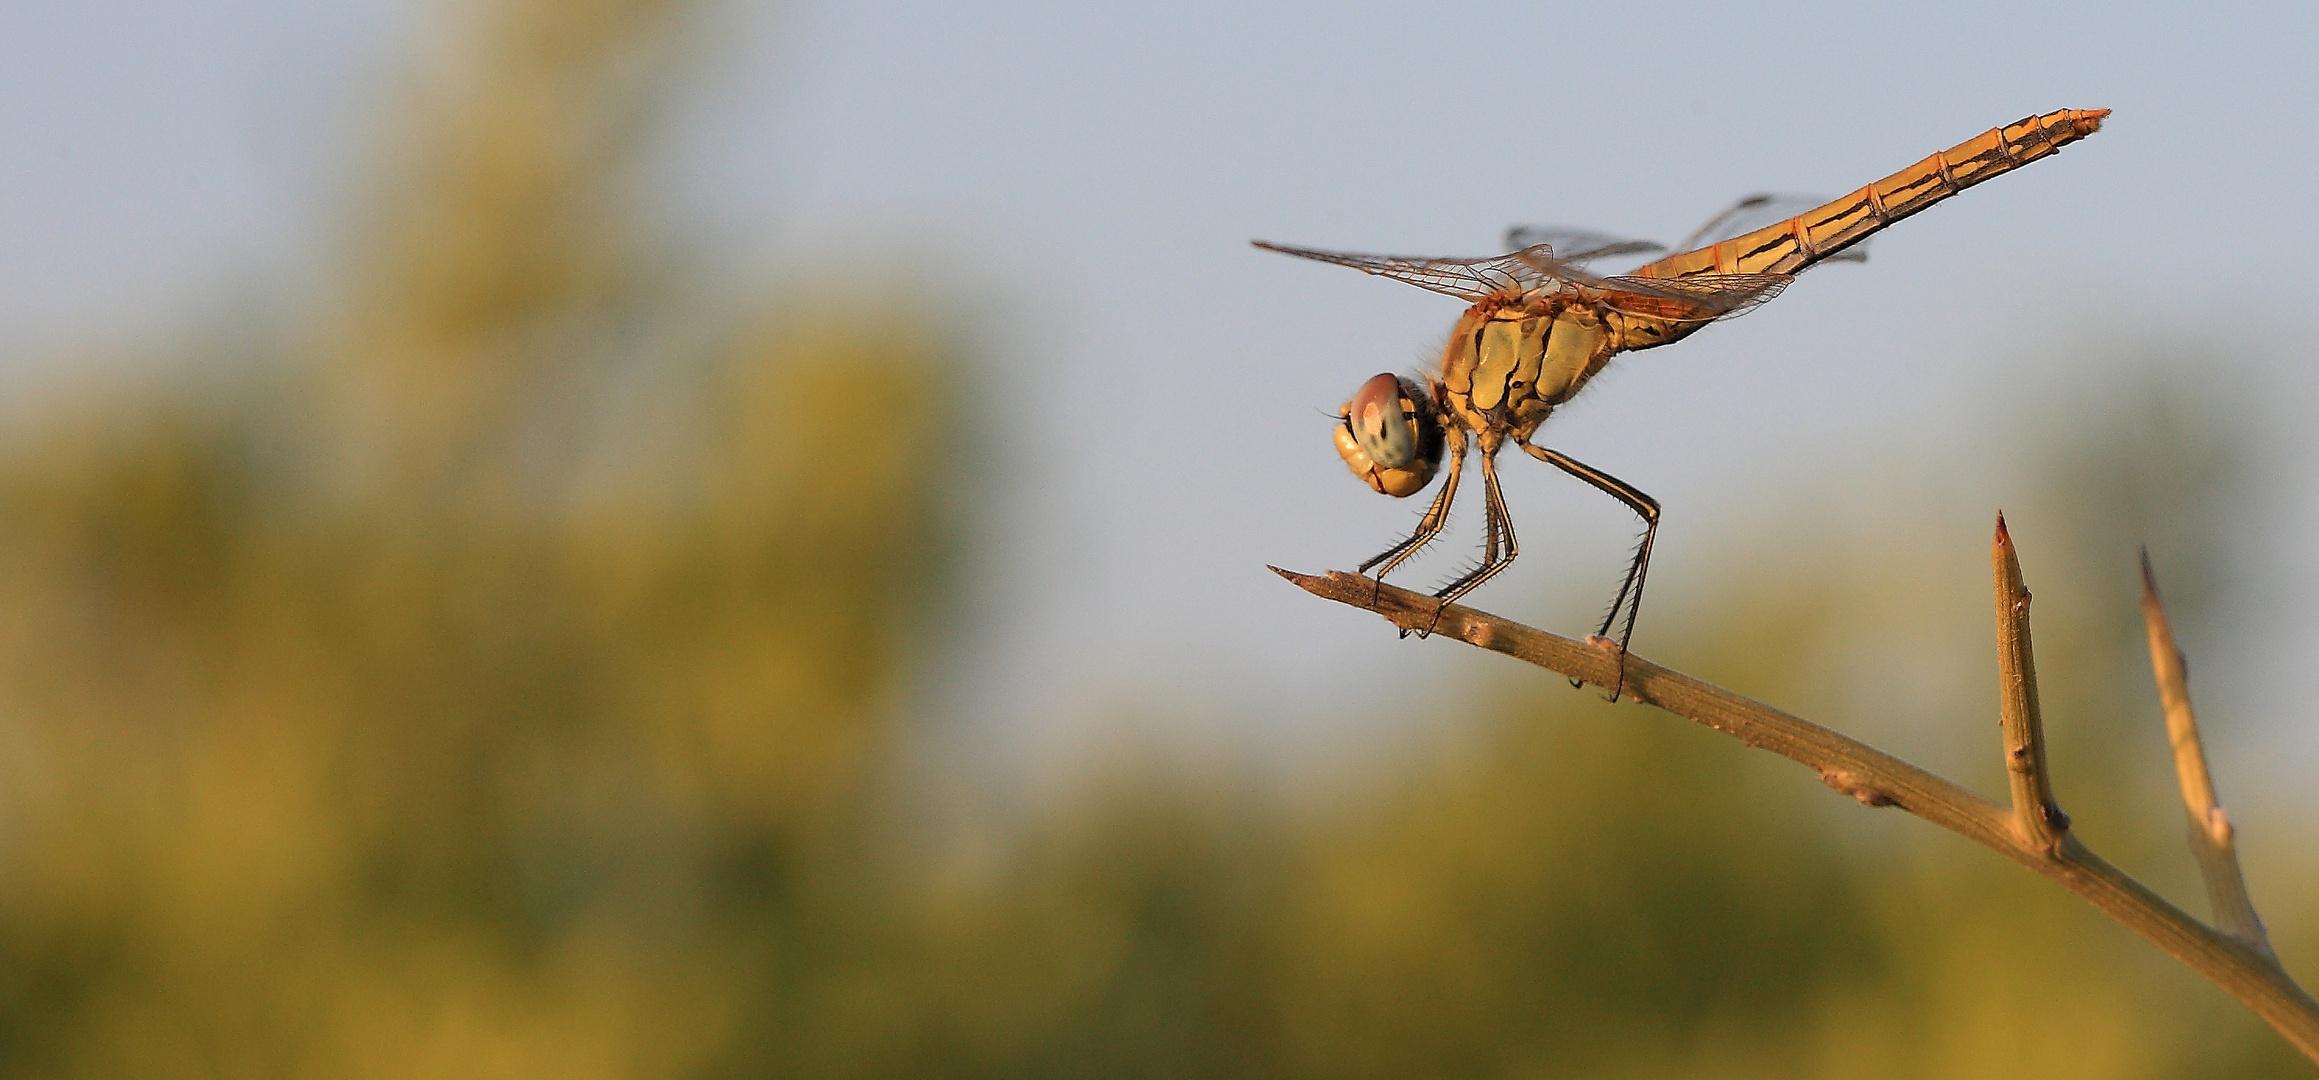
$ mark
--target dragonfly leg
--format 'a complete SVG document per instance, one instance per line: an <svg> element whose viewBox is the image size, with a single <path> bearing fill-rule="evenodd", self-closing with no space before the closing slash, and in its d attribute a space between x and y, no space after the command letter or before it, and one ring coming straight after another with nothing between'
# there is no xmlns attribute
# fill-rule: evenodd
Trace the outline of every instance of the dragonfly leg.
<svg viewBox="0 0 2319 1080"><path fill-rule="evenodd" d="M1620 673L1609 698L1615 702L1623 690L1624 658L1639 612L1644 581L1660 515L1660 506L1655 499L1620 480L1553 450L1525 443L1520 444L1525 452L1576 477L1619 500L1644 519L1646 530L1629 565L1626 575L1597 634L1605 637L1624 607L1627 616L1617 643L1620 655Z"/></svg>
<svg viewBox="0 0 2319 1080"><path fill-rule="evenodd" d="M1485 450L1481 462L1485 492L1485 533L1484 558L1480 564L1446 584L1435 594L1438 600L1434 620L1420 636L1430 636L1442 610L1507 567L1518 554L1518 546L1494 468L1494 455Z"/></svg>
<svg viewBox="0 0 2319 1080"><path fill-rule="evenodd" d="M1442 487L1422 517L1416 531L1409 537L1359 565L1357 573L1367 574L1371 567L1382 565L1372 577L1374 583L1381 583L1382 577L1400 565L1433 540L1446 526L1450 506L1457 492L1468 447L1466 433L1455 429L1449 471ZM1376 595L1373 589L1372 603L1374 607Z"/></svg>

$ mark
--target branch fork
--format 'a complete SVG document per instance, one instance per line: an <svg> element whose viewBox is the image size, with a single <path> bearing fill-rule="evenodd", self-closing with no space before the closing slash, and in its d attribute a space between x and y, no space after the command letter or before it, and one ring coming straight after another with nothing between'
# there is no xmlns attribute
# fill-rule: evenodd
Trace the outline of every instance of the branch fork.
<svg viewBox="0 0 2319 1080"><path fill-rule="evenodd" d="M1566 638L1342 571L1317 576L1271 569L1315 595L1373 611L1407 632L1423 630L1515 657L1604 689L1622 685L1627 698L1667 710L1813 768L1827 785L1870 807L1894 806L1991 848L2055 881L2221 987L2252 1009L2306 1056L2319 1063L2319 1002L2281 968L2245 889L2228 817L2217 801L2190 706L2185 663L2173 640L2145 552L2143 609L2156 677L2189 823L2189 841L2208 890L2216 925L2201 922L2094 854L2077 839L2052 790L2029 628L2030 599L2011 537L2000 514L1992 547L2003 748L2012 799L2008 807L1842 734L1619 650Z"/></svg>

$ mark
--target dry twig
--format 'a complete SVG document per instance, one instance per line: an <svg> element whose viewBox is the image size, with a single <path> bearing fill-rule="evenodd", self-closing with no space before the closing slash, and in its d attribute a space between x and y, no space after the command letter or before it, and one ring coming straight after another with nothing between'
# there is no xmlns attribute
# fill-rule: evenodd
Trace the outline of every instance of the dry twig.
<svg viewBox="0 0 2319 1080"><path fill-rule="evenodd" d="M2144 605L2197 854L2223 930L2210 928L2094 854L2076 838L2051 792L2028 626L2028 598L2012 543L2000 516L1993 548L2004 742L2014 806L2004 807L1963 787L1844 735L1630 654L1624 655L1624 690L1630 696L1812 767L1826 783L1870 806L1894 806L1989 847L2050 878L2237 997L2315 1062L2319 1062L2319 1002L2287 975L2269 948L2238 873L2229 823L2213 800L2173 641L2147 577ZM1351 574L1304 575L1274 568L1275 572L1318 596L1374 611L1405 631L1428 629L1607 689L1621 679L1620 654L1456 605L1437 609L1434 599Z"/></svg>
<svg viewBox="0 0 2319 1080"><path fill-rule="evenodd" d="M2210 778L2187 689L2187 666L2174 638L2158 592L2146 549L2142 554L2143 586L2142 605L2153 665L2189 822L2188 841L2206 885L2215 922L2221 930L2276 962L2264 929L2249 897L2235 852L2234 829L2219 803Z"/></svg>
<svg viewBox="0 0 2319 1080"><path fill-rule="evenodd" d="M2003 744L2012 800L2013 826L2023 842L2047 854L2058 851L2071 823L2053 795L2044 739L2029 625L2030 592L2024 584L2018 558L2001 513L1997 520L1992 550Z"/></svg>

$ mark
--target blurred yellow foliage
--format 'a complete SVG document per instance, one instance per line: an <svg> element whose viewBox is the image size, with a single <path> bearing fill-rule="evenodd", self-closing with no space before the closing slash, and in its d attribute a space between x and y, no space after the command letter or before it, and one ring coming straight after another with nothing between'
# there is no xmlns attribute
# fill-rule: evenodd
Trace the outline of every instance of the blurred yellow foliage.
<svg viewBox="0 0 2319 1080"><path fill-rule="evenodd" d="M25 407L0 460L0 706L6 718L0 890L0 1063L19 1075L667 1076L712 1064L760 980L792 962L778 941L736 958L852 839L888 730L912 620L927 617L940 552L936 408L951 372L946 342L859 301L775 303L703 328L635 235L634 208L616 189L637 115L651 103L650 42L674 34L670 4L510 4L482 14L397 124L341 301L303 324L289 358L177 385L103 386ZM841 408L867 385L887 426L871 441Z"/></svg>

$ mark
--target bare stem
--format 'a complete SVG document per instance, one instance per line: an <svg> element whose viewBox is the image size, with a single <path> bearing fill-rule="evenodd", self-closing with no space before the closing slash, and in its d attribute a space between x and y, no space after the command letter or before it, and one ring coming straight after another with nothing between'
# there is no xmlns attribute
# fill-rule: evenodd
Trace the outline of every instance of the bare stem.
<svg viewBox="0 0 2319 1080"><path fill-rule="evenodd" d="M2165 713L2166 723L2188 819L2188 840L2206 885L2216 925L2226 933L2267 956L2273 955L2265 930L2248 893L2235 850L2234 828L2219 803L2210 777L2187 688L2187 663L2173 638L2146 549L2142 553L2143 587L2142 604L2155 678Z"/></svg>
<svg viewBox="0 0 2319 1080"><path fill-rule="evenodd" d="M2029 623L2030 593L2024 583L2016 551L2001 513L1997 519L1992 551L2003 745L2011 791L2013 827L2027 844L2044 851L2057 852L2071 823L2053 795L2044 738Z"/></svg>
<svg viewBox="0 0 2319 1080"><path fill-rule="evenodd" d="M2033 843L2016 827L2013 812L1968 789L1837 732L1627 653L1624 659L1624 690L1635 702L1651 704L1813 768L1825 783L1869 806L1894 806L1973 840L2049 877L2240 999L2314 1062L2319 1062L2319 1002L2290 978L2269 953L2203 924L2092 853L2064 829L2051 846ZM1406 632L1426 631L1511 656L1607 690L1622 675L1619 654L1454 604L1438 610L1434 598L1334 570L1323 577L1274 569L1314 595L1375 612Z"/></svg>

